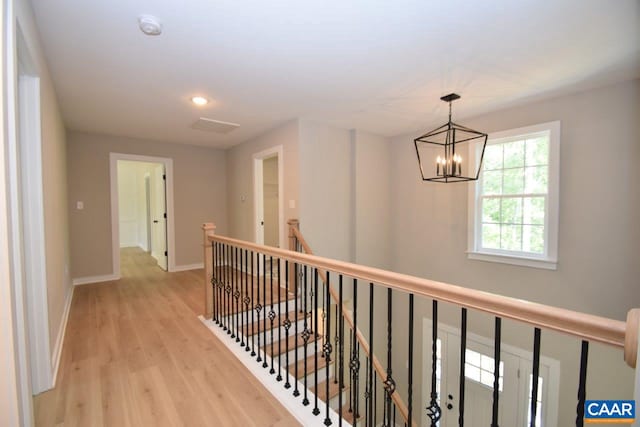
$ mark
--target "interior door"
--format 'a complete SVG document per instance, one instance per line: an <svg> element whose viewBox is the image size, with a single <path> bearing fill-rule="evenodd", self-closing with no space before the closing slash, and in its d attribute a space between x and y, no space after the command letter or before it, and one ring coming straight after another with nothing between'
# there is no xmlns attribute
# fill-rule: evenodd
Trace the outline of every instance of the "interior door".
<svg viewBox="0 0 640 427"><path fill-rule="evenodd" d="M152 245L151 254L157 261L159 267L166 271L167 269L167 253L166 236L167 232L166 203L166 185L164 165L160 164L155 164L153 168L152 181L151 203L152 207Z"/></svg>
<svg viewBox="0 0 640 427"><path fill-rule="evenodd" d="M465 372L466 379L465 386L465 426L474 427L485 427L491 425L493 397L493 374L494 368L493 347L467 339L467 346ZM459 406L459 387L460 337L450 333L443 333L446 337L443 341L442 356L442 369L445 373L441 386L442 426L451 427L458 426ZM520 386L518 369L520 361L518 357L503 351L501 355L501 376L499 398L499 426L518 426L518 415Z"/></svg>

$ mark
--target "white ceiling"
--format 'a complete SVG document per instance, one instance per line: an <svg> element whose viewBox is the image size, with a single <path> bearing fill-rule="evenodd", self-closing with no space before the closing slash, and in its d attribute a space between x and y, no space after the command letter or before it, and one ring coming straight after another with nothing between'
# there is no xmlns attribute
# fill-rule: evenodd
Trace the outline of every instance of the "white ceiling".
<svg viewBox="0 0 640 427"><path fill-rule="evenodd" d="M41 36L66 124L70 129L216 147L235 145L293 118L303 117L347 128L356 128L388 136L409 132L446 120L445 106L438 97L453 91L463 95L454 108L454 116L460 118L522 102L640 77L640 2L636 0L451 0L429 1L326 0L322 1L278 0L32 0ZM189 127L200 116L241 124L240 128L226 135L198 131ZM161 19L165 30L157 37L144 36L137 27L137 16L150 13ZM214 100L208 107L196 108L188 99L198 93Z"/></svg>

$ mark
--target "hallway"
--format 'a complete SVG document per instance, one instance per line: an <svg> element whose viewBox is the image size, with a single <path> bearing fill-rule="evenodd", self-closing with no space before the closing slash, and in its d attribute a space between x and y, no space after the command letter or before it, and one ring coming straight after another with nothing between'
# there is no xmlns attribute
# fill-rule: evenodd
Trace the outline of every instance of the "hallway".
<svg viewBox="0 0 640 427"><path fill-rule="evenodd" d="M167 273L158 268L154 259L140 249L127 248L121 251L123 279L114 282L77 286L71 307L60 368L55 389L37 396L34 401L37 426L198 426L202 425L231 426L290 426L298 424L289 414L206 328L197 317L203 306L202 270Z"/></svg>

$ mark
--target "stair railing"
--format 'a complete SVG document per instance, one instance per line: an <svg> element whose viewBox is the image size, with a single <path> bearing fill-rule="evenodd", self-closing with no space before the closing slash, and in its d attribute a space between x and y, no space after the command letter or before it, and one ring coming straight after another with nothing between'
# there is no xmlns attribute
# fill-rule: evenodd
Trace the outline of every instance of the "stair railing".
<svg viewBox="0 0 640 427"><path fill-rule="evenodd" d="M586 395L587 366L590 341L623 349L625 362L633 368L637 367L639 339L640 309L631 309L625 322L489 293L476 290L290 250L269 247L241 240L215 235L215 225L203 224L205 265L205 316L211 319L261 362L264 355L263 368L268 369L267 358L271 361L270 373L275 374L274 361L278 357L278 381L285 379L284 389L292 388L291 377L295 386L292 396L297 397L303 392L302 405L310 405L307 393L313 386L314 396L313 414L317 416L326 408L323 425L331 425L335 418L328 401L324 407L318 400L318 335L320 303L325 304L325 321L331 319L331 300L335 301L339 319L336 326L341 344L345 341L343 319L347 322L356 335L351 337L352 351L370 353L368 342L357 327L357 280L370 284L370 303L373 307L373 284L387 288L387 314L386 370L375 356L371 356L365 393L374 393L374 403L378 375L384 387L382 426L394 426L396 409L400 411L406 425L413 425L418 416L413 413L413 331L414 299L415 295L432 300L432 348L431 391L428 402L421 402L432 427L436 426L442 414L436 387L436 342L438 338L438 304L443 301L460 307L461 320L459 425L464 426L465 365L467 320L468 309L488 313L494 317L494 358L491 427L498 427L502 320L506 318L533 326L533 357L529 420L531 427L537 426L538 379L542 329L556 331L582 339L576 411L576 426L583 427ZM391 366L392 351L392 300L394 292L409 294L408 317L409 356L407 406L398 398ZM333 355L329 336L325 336L321 351L328 369L332 357L338 357L337 375L340 394L344 386L344 344L337 348L338 355ZM354 303L352 319L343 300L343 277L353 279ZM299 231L296 222L290 222L290 240L294 249L310 250ZM315 349L315 382L308 384L306 352L313 345ZM298 348L301 344L304 352L304 383L301 391L298 386ZM302 313L302 343L298 338L298 319L291 319L288 307L290 295L295 306L293 314ZM282 367L282 328L285 332L285 355L294 357L295 372L291 372L288 359L284 361L284 378ZM377 426L377 412L370 406L366 408L364 425ZM274 320L278 318L278 351L275 355ZM296 352L292 355L289 345L292 323L295 327L293 343ZM274 296L274 260L277 266L277 296ZM355 395L353 412L357 415L359 396ZM343 425L343 412L339 409L338 425ZM359 357L349 359L349 364L359 364ZM283 302L279 292L284 292L284 322L282 314ZM356 375L351 386L357 388L359 383ZM354 416L352 424L363 423ZM267 347L267 330L272 338ZM326 324L326 335L333 329ZM320 290L326 299L319 301ZM333 287L338 282L337 296ZM273 298L277 298L277 314ZM639 383L638 368L635 383ZM267 263L272 271L267 274Z"/></svg>
<svg viewBox="0 0 640 427"><path fill-rule="evenodd" d="M339 294L334 287L329 287L331 298L335 304L340 304L342 316L347 323L349 328L354 334L353 339L357 340L357 344L364 354L366 359L371 361L371 366L368 367L373 373L374 369L376 374L383 385L387 378L387 372L384 366L375 355L370 352L369 344L372 340L371 336L368 342L361 330L356 325L350 313L350 307L340 298ZM299 229L299 221L295 219L288 220L289 232L289 250L314 255L312 250ZM404 421L405 425L415 425L414 421L410 419L409 410L399 393L391 393L390 397L395 407ZM327 273L320 269L318 273L323 283L327 283ZM367 417L374 418L373 413L372 414L374 405L368 404L372 411L367 411ZM367 379L370 388L373 384L373 380ZM372 309L368 312L372 315Z"/></svg>

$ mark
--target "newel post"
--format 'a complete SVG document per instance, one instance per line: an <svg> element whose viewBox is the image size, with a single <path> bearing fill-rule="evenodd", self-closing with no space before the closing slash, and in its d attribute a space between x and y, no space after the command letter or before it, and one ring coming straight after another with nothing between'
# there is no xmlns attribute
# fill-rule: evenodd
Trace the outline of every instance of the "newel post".
<svg viewBox="0 0 640 427"><path fill-rule="evenodd" d="M213 313L213 290L212 286L213 268L213 250L211 242L209 240L209 236L214 236L216 227L214 223L205 223L202 225L203 235L204 268L204 287L205 291L204 314L205 318L210 319Z"/></svg>
<svg viewBox="0 0 640 427"><path fill-rule="evenodd" d="M297 250L296 246L297 239L293 229L299 229L299 221L296 219L290 219L287 223L289 227L288 239L289 241L289 250L294 252ZM295 272L295 266L293 262L289 262L289 272L288 270L289 277L289 282L292 286L296 283Z"/></svg>

